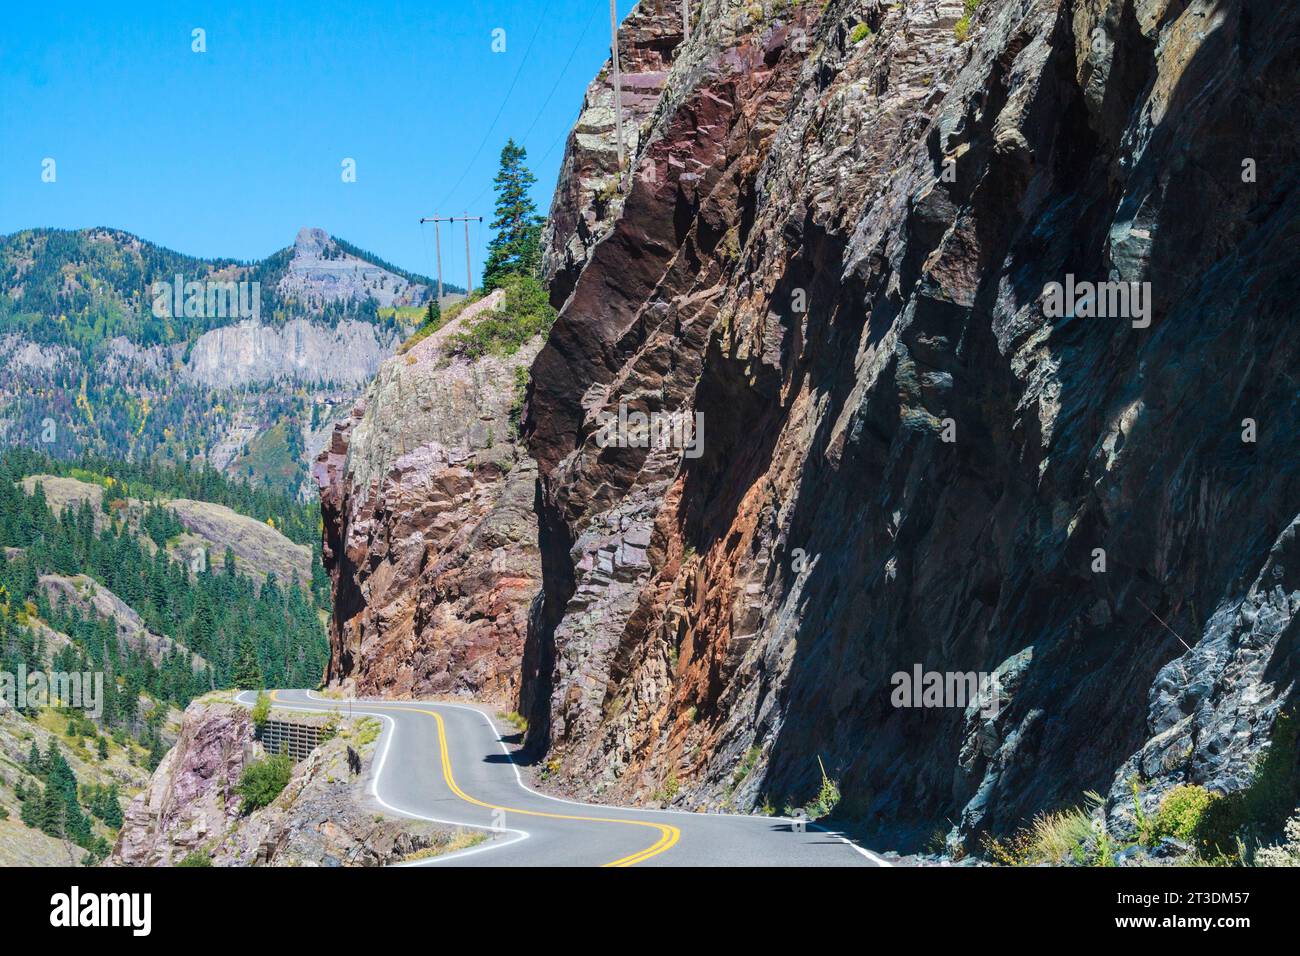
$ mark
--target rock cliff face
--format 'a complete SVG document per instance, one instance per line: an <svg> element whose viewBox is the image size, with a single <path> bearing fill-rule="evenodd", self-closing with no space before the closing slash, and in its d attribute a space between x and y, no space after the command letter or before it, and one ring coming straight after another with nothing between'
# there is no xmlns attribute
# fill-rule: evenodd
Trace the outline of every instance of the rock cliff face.
<svg viewBox="0 0 1300 956"><path fill-rule="evenodd" d="M389 356L398 342L396 331L384 331L369 322L346 320L329 325L296 318L276 327L248 320L203 333L195 343L183 371L188 381L212 388L237 388L281 382L312 384L364 385L373 377L383 359Z"/></svg>
<svg viewBox="0 0 1300 956"><path fill-rule="evenodd" d="M521 678L520 664L530 611L541 578L534 511L536 468L515 439L523 394L519 380L541 346L539 338L508 357L485 356L475 361L448 355L449 338L501 302L499 291L466 309L440 330L384 364L362 403L338 426L315 468L325 523L324 561L333 583L332 654L327 679L362 694L415 695L472 695L514 707Z"/></svg>
<svg viewBox="0 0 1300 956"><path fill-rule="evenodd" d="M550 285L554 306L562 305L595 243L605 234L622 207L623 195L619 188L618 150L614 132L617 124L612 69L608 62L586 91L580 115L568 138L564 159L543 236L543 272ZM648 122L662 94L668 71L684 37L680 3L672 0L641 0L620 26L618 37L622 91L624 153L635 156L648 129Z"/></svg>
<svg viewBox="0 0 1300 956"><path fill-rule="evenodd" d="M567 153L545 253L561 315L534 364L525 434L539 466L543 598L528 639L523 694L532 737L543 736L573 785L632 800L668 791L687 807L803 804L817 792L820 759L844 793L840 809L907 847L956 822L958 840L1013 827L1033 812L1114 788L1114 816L1133 773L1152 798L1179 781L1239 787L1299 674L1295 522L1300 512L1296 338L1288 333L1298 289L1300 6L1251 0L985 0L968 19L959 0L755 4L701 0L689 41L670 50L672 5L643 4L624 26L623 49L652 48L655 84L625 93L638 126L626 195L609 202L609 144L599 142L609 85L597 79ZM675 448L600 447L598 413L630 410L702 414L702 455ZM894 673L997 672L998 707L894 707ZM1119 282L1056 311L1043 292L1052 283Z"/></svg>

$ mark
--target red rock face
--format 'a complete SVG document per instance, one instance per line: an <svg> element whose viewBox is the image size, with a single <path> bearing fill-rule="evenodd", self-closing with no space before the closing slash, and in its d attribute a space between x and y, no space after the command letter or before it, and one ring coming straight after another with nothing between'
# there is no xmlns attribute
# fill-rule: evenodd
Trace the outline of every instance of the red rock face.
<svg viewBox="0 0 1300 956"><path fill-rule="evenodd" d="M960 0L699 5L700 24L672 62L638 140L626 193L604 195L581 184L588 146L575 134L557 196L549 259L561 315L535 364L526 433L543 480L539 518L545 589L525 658L526 714L574 791L700 807L806 805L818 792L823 764L843 792L842 813L891 830L899 846L917 845L953 821L963 841L1112 786L1108 813L1123 828L1135 774L1152 800L1178 781L1239 788L1298 672L1284 630L1300 600L1268 595L1267 580L1292 580L1300 484L1276 463L1299 460L1288 280L1300 267L1293 235L1296 118L1282 91L1295 89L1300 12L1245 0L1218 3L1211 30L1200 7L1153 0L986 0L959 41ZM956 707L910 711L891 704L891 676L920 664L939 671L998 673L1007 697L995 717ZM1042 290L1069 274L1152 284L1151 324L1043 313ZM704 415L703 454L599 446L597 415L619 408ZM1240 438L1244 417L1277 416L1266 463ZM1267 185L1242 179L1243 156L1279 172ZM1108 571L1093 571L1095 548L1109 555Z"/></svg>
<svg viewBox="0 0 1300 956"><path fill-rule="evenodd" d="M195 703L188 710L175 746L168 752L151 779L149 787L129 804L111 862L136 866L176 865L189 851L220 840L240 817L241 799L236 789L253 747L253 728L248 708L232 705L207 705Z"/></svg>
<svg viewBox="0 0 1300 956"><path fill-rule="evenodd" d="M512 439L518 395L514 371L531 361L541 343L536 341L509 358L449 359L442 349L447 337L497 299L495 295L384 366L364 401L335 430L331 443L315 463L324 520L324 563L333 583L334 609L330 624L331 656L325 680L364 695L399 697L465 695L516 707L529 608L540 582L533 504L537 470Z"/></svg>
<svg viewBox="0 0 1300 956"><path fill-rule="evenodd" d="M580 116L570 135L544 235L544 273L550 284L553 304L558 308L567 297L593 246L605 233L622 208L622 198L617 189L618 168L612 69L607 65L588 87ZM621 24L618 34L622 85L623 135L626 156L637 155L647 123L659 100L682 37L681 0L642 0Z"/></svg>

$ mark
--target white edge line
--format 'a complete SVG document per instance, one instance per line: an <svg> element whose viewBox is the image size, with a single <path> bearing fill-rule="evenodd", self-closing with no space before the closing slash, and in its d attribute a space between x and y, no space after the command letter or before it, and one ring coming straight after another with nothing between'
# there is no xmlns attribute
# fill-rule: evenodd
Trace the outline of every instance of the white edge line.
<svg viewBox="0 0 1300 956"><path fill-rule="evenodd" d="M513 769L518 785L527 792L541 798L586 809L607 810L618 810L639 813L687 816L696 818L718 816L796 824L802 822L810 828L827 834L837 839L879 867L893 868L893 864L840 832L810 821L799 821L792 818L729 812L696 813L692 811L651 808L637 808L587 803L554 796L535 790L524 782L519 767L496 726L485 711L477 707L440 701L433 702L411 701L392 701L387 703L417 705L428 704L470 711L479 715L489 726ZM305 693L308 698L328 703L330 699L308 689Z"/></svg>
<svg viewBox="0 0 1300 956"><path fill-rule="evenodd" d="M384 768L396 729L396 722L387 714L362 710L352 712L377 718L389 724L389 731L384 737L384 745L378 761L372 768L369 792L382 806L396 814L424 821L482 831L517 834L514 838L501 843L471 848L421 860L390 864L389 868L398 868L433 865L445 861L503 848L525 840L532 836L529 832L515 828L496 826L437 818L398 807L385 800L378 791L378 784ZM308 712L319 712L314 708L286 702L274 702L273 709L290 709ZM244 704L242 692L234 698L237 703ZM314 699L327 701L318 697Z"/></svg>

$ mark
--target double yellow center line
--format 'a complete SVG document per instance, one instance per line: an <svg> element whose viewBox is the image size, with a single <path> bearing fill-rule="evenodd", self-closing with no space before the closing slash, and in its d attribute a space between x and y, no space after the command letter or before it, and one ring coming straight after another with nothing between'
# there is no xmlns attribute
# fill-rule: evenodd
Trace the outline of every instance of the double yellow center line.
<svg viewBox="0 0 1300 956"><path fill-rule="evenodd" d="M625 867L632 866L665 852L677 843L680 838L680 830L675 826L647 821L579 815L551 813L505 806L482 801L464 792L457 783L454 777L448 746L445 725L441 715L435 711L416 707L388 706L366 702L363 706L368 709L395 710L418 713L431 716L436 723L439 742L440 759L444 780L451 792L464 801L483 808L528 816L562 820L580 821L651 828L659 832L659 838L655 843L640 851L604 864L603 867ZM270 696L275 699L275 691Z"/></svg>

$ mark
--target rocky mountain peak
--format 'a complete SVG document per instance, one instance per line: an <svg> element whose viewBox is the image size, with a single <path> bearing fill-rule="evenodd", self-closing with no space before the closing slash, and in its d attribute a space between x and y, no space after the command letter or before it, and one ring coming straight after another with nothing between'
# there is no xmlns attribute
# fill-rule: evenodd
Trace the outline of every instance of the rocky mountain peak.
<svg viewBox="0 0 1300 956"><path fill-rule="evenodd" d="M303 227L297 233L294 244L294 259L319 259L325 250L333 247L334 243L331 237L325 230L318 227Z"/></svg>
<svg viewBox="0 0 1300 956"><path fill-rule="evenodd" d="M308 306L322 306L333 303L371 299L380 307L419 305L429 297L430 290L427 285L337 239L320 227L303 227L297 234L288 266L277 284L277 290L282 296Z"/></svg>

